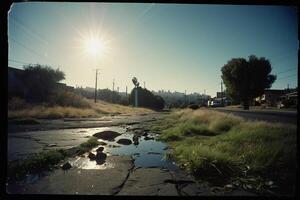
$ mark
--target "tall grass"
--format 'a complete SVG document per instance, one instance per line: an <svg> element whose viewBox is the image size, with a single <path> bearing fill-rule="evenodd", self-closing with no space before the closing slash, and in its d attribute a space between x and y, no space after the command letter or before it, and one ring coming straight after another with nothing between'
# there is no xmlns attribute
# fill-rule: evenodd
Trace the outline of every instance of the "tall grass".
<svg viewBox="0 0 300 200"><path fill-rule="evenodd" d="M83 109L71 107L55 106L51 107L47 106L31 106L20 110L12 110L14 111L9 110L8 113L8 118L51 118L49 119L68 117L96 117L100 115L94 110L92 109Z"/></svg>
<svg viewBox="0 0 300 200"><path fill-rule="evenodd" d="M98 111L99 113L114 114L124 114L131 115L138 114L151 113L155 112L153 110L145 108L137 108L130 106L125 106L118 104L109 103L104 101L99 100L95 103L91 100L89 100L90 104L93 109Z"/></svg>
<svg viewBox="0 0 300 200"><path fill-rule="evenodd" d="M198 177L220 179L225 179L237 176L244 176L247 170L247 176L251 175L264 177L271 180L280 182L281 179L288 174L295 174L297 165L296 149L297 133L296 126L286 125L277 123L257 122L246 122L241 118L227 114L214 111L204 110L195 110L185 109L174 113L167 119L169 124L173 121L173 126L161 132L160 139L168 142L173 147L173 155L171 155L181 166ZM162 120L161 124L165 124ZM288 183L292 185L295 183ZM156 128L160 126L156 125Z"/></svg>
<svg viewBox="0 0 300 200"><path fill-rule="evenodd" d="M65 93L60 96L58 96L56 100L49 104L25 104L23 100L18 99L14 99L10 104L8 111L8 119L21 118L43 118L54 119L59 118L88 117L100 117L106 114L125 114L129 115L149 113L153 113L154 111L144 108L137 108L104 102L98 100L96 104L91 100L85 99L72 94ZM67 96L65 100L61 100L64 98L62 96ZM13 109L17 107L19 109ZM22 105L27 105L23 107Z"/></svg>

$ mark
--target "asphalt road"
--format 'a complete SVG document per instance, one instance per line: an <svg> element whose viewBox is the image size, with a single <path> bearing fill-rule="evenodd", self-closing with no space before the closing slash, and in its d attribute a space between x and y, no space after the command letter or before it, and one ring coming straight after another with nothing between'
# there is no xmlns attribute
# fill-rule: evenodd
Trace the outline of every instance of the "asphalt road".
<svg viewBox="0 0 300 200"><path fill-rule="evenodd" d="M215 108L213 109L221 112L230 113L231 113L237 116L243 117L244 119L252 121L259 121L276 122L281 123L292 124L297 125L297 111L278 111L258 110L241 110L226 108Z"/></svg>

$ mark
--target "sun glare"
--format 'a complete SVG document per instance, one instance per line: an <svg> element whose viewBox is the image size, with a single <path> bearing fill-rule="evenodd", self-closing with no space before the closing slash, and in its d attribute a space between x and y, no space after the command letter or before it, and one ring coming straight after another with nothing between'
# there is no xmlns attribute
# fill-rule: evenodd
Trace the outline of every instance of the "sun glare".
<svg viewBox="0 0 300 200"><path fill-rule="evenodd" d="M102 55L104 53L105 49L105 43L99 38L92 37L90 38L86 38L85 45L85 49L88 53L96 56L98 55Z"/></svg>
<svg viewBox="0 0 300 200"><path fill-rule="evenodd" d="M94 58L95 59L102 59L106 57L110 50L110 41L108 37L107 39L107 34L102 33L97 29L90 29L80 32L78 32L79 36L76 40L79 41L78 45L74 47L76 47L80 48L78 52L88 59Z"/></svg>

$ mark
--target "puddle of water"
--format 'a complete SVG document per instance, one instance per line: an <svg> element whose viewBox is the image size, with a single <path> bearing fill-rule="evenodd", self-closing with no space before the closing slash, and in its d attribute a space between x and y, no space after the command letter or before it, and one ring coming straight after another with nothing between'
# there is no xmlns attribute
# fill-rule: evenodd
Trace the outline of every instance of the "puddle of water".
<svg viewBox="0 0 300 200"><path fill-rule="evenodd" d="M178 166L174 162L170 160L165 157L167 146L166 144L160 141L154 140L158 135L154 133L148 133L147 136L140 136L138 140L139 141L138 145L133 144L127 145L118 144L117 141L120 139L128 139L133 142L133 138L134 134L130 132L125 132L125 129L121 127L106 127L102 128L98 128L97 132L98 131L110 130L117 131L123 135L116 137L114 141L110 141L99 139L98 141L106 143L108 145L101 145L94 148L89 152L96 154L96 150L101 146L104 147L103 152L107 154L107 156L115 155L119 155L132 156L134 159L134 163L136 167L157 167L166 168L170 170L175 171L179 170ZM69 161L71 165L81 169L102 169L113 168L114 166L106 160L104 164L100 165L95 162L97 161L92 161L87 157L89 153L85 153L83 157L77 157L70 160Z"/></svg>
<svg viewBox="0 0 300 200"><path fill-rule="evenodd" d="M89 161L91 160L87 157L76 157L78 158L69 161L72 166L81 169L101 169L101 170L105 169L112 168L114 167L112 163L105 162L104 164L100 165L98 165L96 161ZM87 154L84 155L87 156Z"/></svg>
<svg viewBox="0 0 300 200"><path fill-rule="evenodd" d="M166 144L160 141L154 139L158 136L154 133L150 133L146 136L139 137L139 145L134 145L133 143L129 145L121 145L115 142L123 138L132 140L134 133L125 133L117 137L116 137L114 142L110 142L104 141L109 145L104 147L104 152L108 154L115 155L124 155L131 156L135 159L134 163L136 167L160 167L169 169L174 171L179 170L178 166L173 162L165 157L167 146ZM110 145L118 145L118 147L110 147ZM152 139L146 139L148 138L154 138Z"/></svg>

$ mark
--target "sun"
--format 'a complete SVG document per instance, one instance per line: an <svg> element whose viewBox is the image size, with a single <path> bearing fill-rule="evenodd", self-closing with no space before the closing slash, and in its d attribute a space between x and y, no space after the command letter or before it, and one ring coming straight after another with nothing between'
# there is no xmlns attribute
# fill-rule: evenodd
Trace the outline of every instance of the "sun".
<svg viewBox="0 0 300 200"><path fill-rule="evenodd" d="M98 29L93 28L95 29L87 29L82 31L78 31L78 34L76 39L74 36L74 40L75 40L77 45L73 46L78 49L78 53L89 59L97 60L102 59L108 56L107 54L109 53L111 44L110 45L110 40L107 34L105 34Z"/></svg>
<svg viewBox="0 0 300 200"><path fill-rule="evenodd" d="M92 55L96 56L100 56L104 53L106 48L105 46L105 42L100 39L101 38L93 37L87 37L89 38L85 38L84 44L84 48L86 52Z"/></svg>

